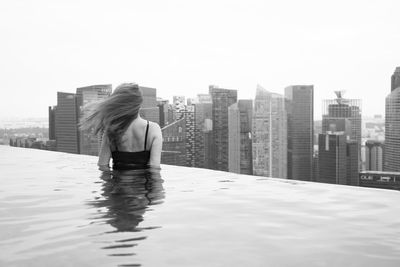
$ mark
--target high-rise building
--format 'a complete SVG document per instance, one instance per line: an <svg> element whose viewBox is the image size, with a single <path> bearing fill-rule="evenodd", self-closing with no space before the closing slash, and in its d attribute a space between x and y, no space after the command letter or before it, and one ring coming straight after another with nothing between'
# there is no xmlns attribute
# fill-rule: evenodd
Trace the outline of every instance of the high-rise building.
<svg viewBox="0 0 400 267"><path fill-rule="evenodd" d="M56 106L51 107L51 106L48 107L49 117L49 140L56 140L56 130L55 126L56 114Z"/></svg>
<svg viewBox="0 0 400 267"><path fill-rule="evenodd" d="M187 105L184 113L185 125L185 130L186 128L185 135L186 157L186 166L190 167L194 167L195 165L195 109L193 105Z"/></svg>
<svg viewBox="0 0 400 267"><path fill-rule="evenodd" d="M186 109L185 100L185 96L173 96L173 106L174 116L174 120L178 120L182 118L183 118Z"/></svg>
<svg viewBox="0 0 400 267"><path fill-rule="evenodd" d="M365 144L365 169L368 171L383 171L383 153L384 149L383 146L383 142L374 140L367 140Z"/></svg>
<svg viewBox="0 0 400 267"><path fill-rule="evenodd" d="M186 166L186 124L185 117L179 120L169 124L162 128L163 142L163 147L161 159L161 163L164 164L174 165L181 166Z"/></svg>
<svg viewBox="0 0 400 267"><path fill-rule="evenodd" d="M316 181L319 182L348 185L359 185L359 179L358 175L359 171L358 165L359 159L358 146L358 142L354 140L348 140L347 135L343 132L327 132L319 135L319 148L318 157L319 173Z"/></svg>
<svg viewBox="0 0 400 267"><path fill-rule="evenodd" d="M212 103L210 95L199 95L195 104L195 167L213 169L213 149L212 140L213 136L212 131Z"/></svg>
<svg viewBox="0 0 400 267"><path fill-rule="evenodd" d="M288 149L287 160L287 178L292 179L312 181L313 167L313 116L313 92L314 90L313 85L293 85L285 88L285 106L287 113L287 145Z"/></svg>
<svg viewBox="0 0 400 267"><path fill-rule="evenodd" d="M78 122L78 117L76 95L72 93L57 92L57 107L55 115L55 130L57 145L57 151L63 152L74 153L79 154L79 145Z"/></svg>
<svg viewBox="0 0 400 267"><path fill-rule="evenodd" d="M168 118L169 102L168 100L160 99L157 100L157 105L159 109L159 124L161 128L168 124L169 124Z"/></svg>
<svg viewBox="0 0 400 267"><path fill-rule="evenodd" d="M253 101L251 100L242 99L238 101L238 106L240 114L240 173L243 174L249 174L249 175L253 174L253 170L252 165L253 167L252 154L252 129L253 107Z"/></svg>
<svg viewBox="0 0 400 267"><path fill-rule="evenodd" d="M323 112L322 129L322 133L329 131L343 131L344 128L350 126L347 131L346 134L349 140L354 140L358 142L359 146L359 155L361 155L361 99L347 99L343 98L343 91L335 91L337 98L330 100L323 100ZM361 159L358 165L361 166Z"/></svg>
<svg viewBox="0 0 400 267"><path fill-rule="evenodd" d="M400 67L396 67L395 71L391 77L391 91L393 91L399 87L400 87Z"/></svg>
<svg viewBox="0 0 400 267"><path fill-rule="evenodd" d="M140 89L142 93L143 101L140 111L140 116L147 120L155 122L159 124L160 123L160 119L159 108L157 104L156 88L154 88L139 86L139 90Z"/></svg>
<svg viewBox="0 0 400 267"><path fill-rule="evenodd" d="M240 173L240 147L241 149L240 142L240 114L238 104L234 103L228 107L228 149L229 153L228 158L228 168L229 172Z"/></svg>
<svg viewBox="0 0 400 267"><path fill-rule="evenodd" d="M212 100L212 110L213 132L213 145L215 150L214 155L214 166L216 170L228 171L229 151L228 136L229 138L228 113L228 107L237 102L237 90L224 89L211 85L209 88L209 92L211 96Z"/></svg>
<svg viewBox="0 0 400 267"><path fill-rule="evenodd" d="M324 133L319 135L319 150L318 154L319 172L319 176L317 182L329 183L336 184L347 184L346 175L347 177L346 164L347 159L346 156L346 135L338 133Z"/></svg>
<svg viewBox="0 0 400 267"><path fill-rule="evenodd" d="M348 185L359 186L359 164L360 160L359 159L360 155L359 150L359 146L358 141L352 140L347 140L346 143L346 184Z"/></svg>
<svg viewBox="0 0 400 267"><path fill-rule="evenodd" d="M78 118L82 117L86 111L85 108L86 105L106 99L111 95L112 88L112 84L106 84L102 85L95 85L77 88L76 91L77 106ZM101 136L93 134L93 128L88 130L79 130L79 146L80 154L93 155L97 156L100 148L100 140Z"/></svg>
<svg viewBox="0 0 400 267"><path fill-rule="evenodd" d="M400 67L397 67L394 74L392 75L391 84L391 90L390 94L386 97L385 114L385 138L384 161L384 171L395 172L400 172Z"/></svg>
<svg viewBox="0 0 400 267"><path fill-rule="evenodd" d="M263 176L281 178L287 178L287 116L285 108L285 100L283 96L278 94L269 92L260 86L258 86L256 93L253 117L252 151L253 165L253 174Z"/></svg>

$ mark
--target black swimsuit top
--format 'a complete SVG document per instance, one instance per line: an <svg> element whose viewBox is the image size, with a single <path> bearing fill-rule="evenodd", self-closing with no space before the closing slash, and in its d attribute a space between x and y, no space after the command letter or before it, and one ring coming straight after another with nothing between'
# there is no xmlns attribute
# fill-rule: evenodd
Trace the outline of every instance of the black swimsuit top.
<svg viewBox="0 0 400 267"><path fill-rule="evenodd" d="M118 147L116 145L116 151L112 152L113 165L113 169L116 170L122 170L143 169L148 168L148 164L150 157L150 151L146 151L147 139L148 132L149 126L149 121L147 121L147 124L145 136L144 149L143 151L135 152L118 151Z"/></svg>

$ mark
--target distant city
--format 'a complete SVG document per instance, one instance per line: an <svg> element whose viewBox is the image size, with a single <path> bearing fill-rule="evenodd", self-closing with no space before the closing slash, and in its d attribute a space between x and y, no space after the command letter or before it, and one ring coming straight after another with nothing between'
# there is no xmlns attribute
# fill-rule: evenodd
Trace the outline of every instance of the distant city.
<svg viewBox="0 0 400 267"><path fill-rule="evenodd" d="M283 94L270 92L259 85L255 89L255 99L237 99L237 90L210 85L208 94L198 94L196 98L187 98L183 96L173 96L172 103L168 100L158 98L156 88L140 86L143 96L143 104L139 114L144 118L158 123L162 127L163 140L162 164L203 168L252 175L326 183L392 189L400 190L400 67L397 67L391 76L391 87L386 98L385 109L385 118L381 115L362 119L362 104L360 99L347 99L342 91L332 92L333 99L323 100L323 112L321 120L314 121L314 85L293 85L285 88ZM112 84L103 84L77 88L75 93L57 92L57 105L48 107L49 114L47 128L38 123L34 126L21 124L25 130L9 129L0 130L3 143L13 146L42 149L79 154L98 155L100 138L89 131L78 130L79 117L83 116L85 105L107 98L112 92Z"/></svg>

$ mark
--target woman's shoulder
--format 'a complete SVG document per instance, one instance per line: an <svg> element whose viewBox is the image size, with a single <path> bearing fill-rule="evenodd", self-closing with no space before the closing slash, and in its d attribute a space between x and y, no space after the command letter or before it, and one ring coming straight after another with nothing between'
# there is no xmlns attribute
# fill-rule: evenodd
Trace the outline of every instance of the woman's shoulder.
<svg viewBox="0 0 400 267"><path fill-rule="evenodd" d="M149 122L149 129L152 134L157 135L160 133L161 135L161 129L158 123L150 121Z"/></svg>

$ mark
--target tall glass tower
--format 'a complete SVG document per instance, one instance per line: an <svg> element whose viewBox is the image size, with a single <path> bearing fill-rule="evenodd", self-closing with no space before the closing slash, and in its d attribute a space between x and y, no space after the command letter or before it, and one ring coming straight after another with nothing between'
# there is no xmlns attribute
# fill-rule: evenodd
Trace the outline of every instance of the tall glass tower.
<svg viewBox="0 0 400 267"><path fill-rule="evenodd" d="M285 88L285 105L287 112L288 137L287 140L288 149L287 160L287 179L305 180L309 181L313 180L313 115L313 97L313 85L293 85Z"/></svg>
<svg viewBox="0 0 400 267"><path fill-rule="evenodd" d="M228 107L237 102L237 90L225 89L219 88L215 86L211 85L209 88L209 93L212 99L212 111L213 133L213 145L215 150L214 157L214 166L216 170L228 171L229 167L229 146L228 139L229 135L228 118Z"/></svg>
<svg viewBox="0 0 400 267"><path fill-rule="evenodd" d="M256 93L253 117L253 174L255 175L280 178L287 178L287 117L285 107L285 100L282 95L269 92L260 86L258 86Z"/></svg>
<svg viewBox="0 0 400 267"><path fill-rule="evenodd" d="M386 97L385 114L385 136L384 159L384 171L400 172L400 67L397 67L394 73L391 78L391 93Z"/></svg>

